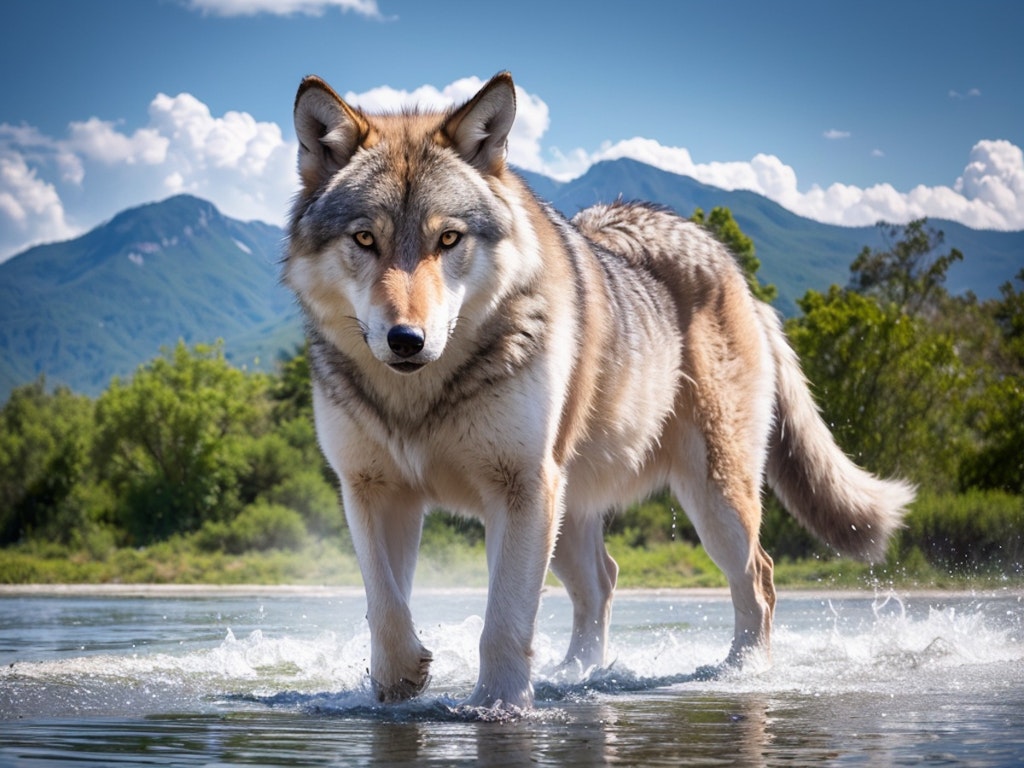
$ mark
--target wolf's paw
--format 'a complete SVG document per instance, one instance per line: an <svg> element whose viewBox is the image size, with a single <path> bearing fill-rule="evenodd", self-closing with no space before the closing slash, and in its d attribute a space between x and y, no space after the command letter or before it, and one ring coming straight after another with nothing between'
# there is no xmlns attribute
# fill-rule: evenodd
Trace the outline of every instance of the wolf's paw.
<svg viewBox="0 0 1024 768"><path fill-rule="evenodd" d="M528 680L524 683L517 685L487 685L479 682L471 695L459 704L462 706L482 710L503 711L513 713L521 713L532 708L534 699L534 693L532 685Z"/></svg>
<svg viewBox="0 0 1024 768"><path fill-rule="evenodd" d="M762 645L758 645L739 649L733 648L725 660L717 664L700 666L694 672L693 679L701 681L717 680L740 671L747 673L758 673L770 668L771 664L769 650Z"/></svg>
<svg viewBox="0 0 1024 768"><path fill-rule="evenodd" d="M404 701L419 695L426 687L429 681L429 668L432 661L432 656L431 652L421 647L418 654L418 662L411 665L403 672L399 674L396 680L384 681L383 676L375 676L371 678L374 695L379 702L386 703L394 703Z"/></svg>

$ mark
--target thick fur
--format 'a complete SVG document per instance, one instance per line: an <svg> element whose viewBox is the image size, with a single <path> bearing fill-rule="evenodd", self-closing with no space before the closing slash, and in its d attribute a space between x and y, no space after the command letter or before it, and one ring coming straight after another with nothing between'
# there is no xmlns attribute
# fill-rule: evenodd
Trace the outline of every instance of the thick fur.
<svg viewBox="0 0 1024 768"><path fill-rule="evenodd" d="M657 207L637 204L598 205L568 221L540 202L504 162L505 143L516 111L513 80L502 72L465 104L449 112L370 115L350 107L318 77L304 79L297 94L295 116L302 186L293 208L284 276L302 305L307 321L318 437L341 483L343 503L364 578L372 640L370 678L384 702L416 695L427 682L431 654L420 644L411 620L409 601L423 517L438 506L484 521L490 584L473 705L530 706L531 647L542 585L549 564L573 598L574 628L565 663L584 672L603 663L617 566L604 548L603 515L668 485L689 514L706 549L728 578L735 610L735 635L726 663L738 663L750 648L767 647L775 598L771 559L758 543L764 477L799 521L835 548L856 556L879 557L913 493L904 483L879 480L855 466L841 453L819 415L774 311L754 300L731 254L701 228Z"/></svg>

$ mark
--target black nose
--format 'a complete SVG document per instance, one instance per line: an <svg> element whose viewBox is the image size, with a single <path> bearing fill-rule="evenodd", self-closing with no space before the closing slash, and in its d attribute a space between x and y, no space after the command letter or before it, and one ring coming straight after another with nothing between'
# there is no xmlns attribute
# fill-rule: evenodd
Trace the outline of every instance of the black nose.
<svg viewBox="0 0 1024 768"><path fill-rule="evenodd" d="M389 347L396 355L402 358L408 358L421 351L424 346L425 339L423 329L407 325L396 325L389 330L387 337Z"/></svg>

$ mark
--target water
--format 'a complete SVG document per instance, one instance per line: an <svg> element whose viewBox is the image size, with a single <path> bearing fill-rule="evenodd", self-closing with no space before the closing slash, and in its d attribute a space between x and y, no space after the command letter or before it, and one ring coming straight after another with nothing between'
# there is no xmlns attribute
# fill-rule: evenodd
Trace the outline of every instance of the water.
<svg viewBox="0 0 1024 768"><path fill-rule="evenodd" d="M543 598L536 646L536 710L513 718L458 706L474 684L485 597L481 591L417 591L413 609L425 643L434 652L433 681L424 697L400 706L381 707L370 696L366 678L369 641L362 590L270 589L0 592L0 766L456 765L942 765L1009 766L1024 763L1024 591L1005 590L982 594L780 593L772 657L716 681L696 679L695 669L723 658L731 636L732 606L723 592L623 592L616 599L610 652L615 663L581 684L561 680L553 671L567 643L571 613L566 596L554 589Z"/></svg>

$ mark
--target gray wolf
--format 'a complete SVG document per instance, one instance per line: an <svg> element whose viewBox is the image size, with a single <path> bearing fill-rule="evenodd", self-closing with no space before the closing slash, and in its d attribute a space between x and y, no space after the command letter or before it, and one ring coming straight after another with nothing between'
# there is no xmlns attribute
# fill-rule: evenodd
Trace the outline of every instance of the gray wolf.
<svg viewBox="0 0 1024 768"><path fill-rule="evenodd" d="M466 103L448 111L369 114L347 104L321 79L308 76L299 86L294 112L301 186L292 209L283 275L306 315L317 437L340 482L342 501L364 580L371 637L370 678L381 702L417 695L427 683L431 658L414 631L409 602L424 514L437 507L480 518L485 524L489 590L480 646L479 679L466 703L475 706L529 707L532 703L531 650L541 591L549 566L565 586L573 604L573 629L565 665L584 671L603 665L617 566L603 542L603 515L668 486L692 520L705 549L729 580L736 630L724 665L740 664L751 649L768 647L775 597L772 560L759 543L762 486L765 481L801 523L838 551L865 558L880 557L914 491L904 482L881 480L854 465L838 448L819 414L775 312L754 299L732 255L699 226L651 205L616 203L588 208L568 221L536 198L505 162L506 141L516 112L512 76L500 72Z"/></svg>

